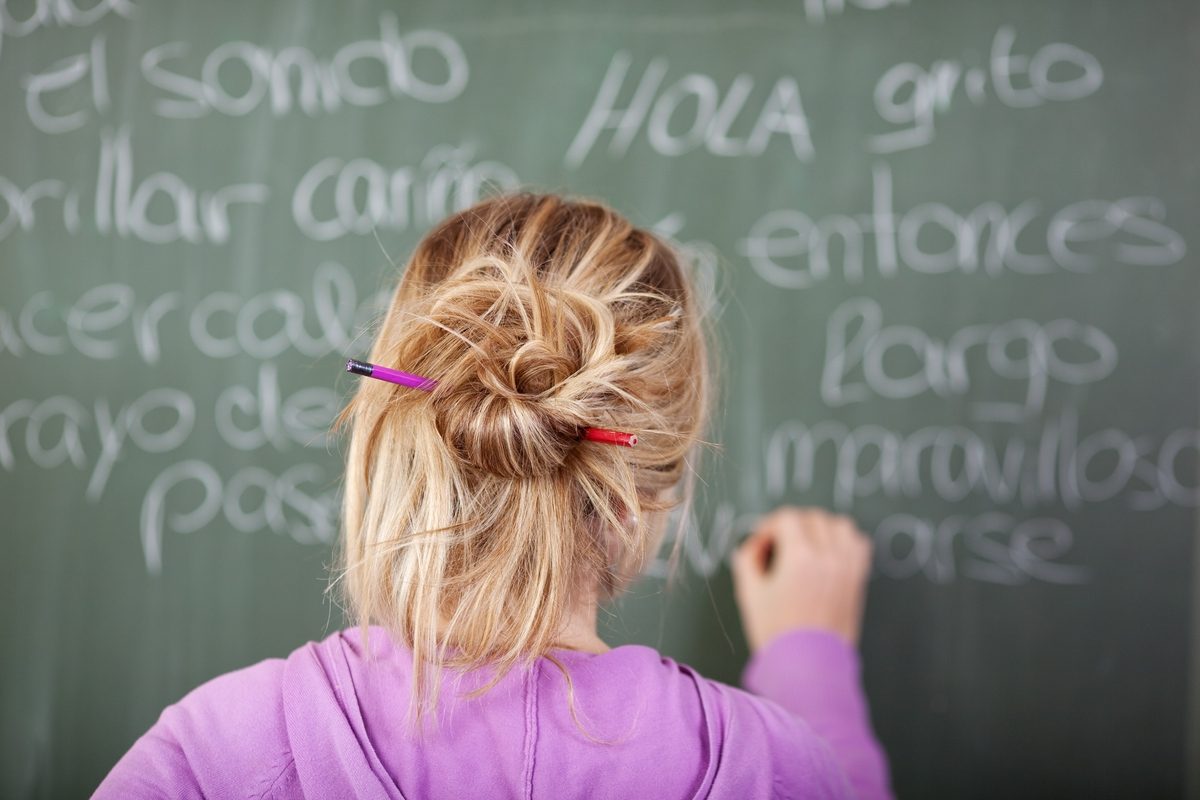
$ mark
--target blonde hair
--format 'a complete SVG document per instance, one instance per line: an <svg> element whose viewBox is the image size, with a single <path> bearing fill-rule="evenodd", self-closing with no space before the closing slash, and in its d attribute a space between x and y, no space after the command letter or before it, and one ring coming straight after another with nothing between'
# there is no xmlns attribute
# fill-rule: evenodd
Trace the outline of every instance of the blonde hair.
<svg viewBox="0 0 1200 800"><path fill-rule="evenodd" d="M364 378L334 424L350 430L338 579L347 612L364 628L377 623L413 651L410 720L419 723L438 703L442 666L466 670L492 664L493 678L472 696L489 690L514 667L546 655L571 680L564 666L549 653L572 610L590 597L612 599L637 577L657 549L669 510L692 500L696 457L710 408L710 330L682 260L670 245L597 202L525 193L490 198L442 222L419 243L400 279L371 350L370 361L432 378L439 383L431 393ZM579 440L583 427L604 427L638 435L633 448Z"/></svg>

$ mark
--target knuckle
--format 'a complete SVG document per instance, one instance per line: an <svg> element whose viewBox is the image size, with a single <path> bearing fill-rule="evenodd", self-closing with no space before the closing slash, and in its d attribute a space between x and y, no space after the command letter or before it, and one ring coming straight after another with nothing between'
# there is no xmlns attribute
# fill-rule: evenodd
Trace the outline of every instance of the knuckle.
<svg viewBox="0 0 1200 800"><path fill-rule="evenodd" d="M802 509L792 506L788 506L780 509L777 513L777 521L788 528L791 529L803 524L806 517L806 512Z"/></svg>
<svg viewBox="0 0 1200 800"><path fill-rule="evenodd" d="M856 531L857 527L855 520L850 516L842 514L836 514L831 519L831 523L840 531L848 533Z"/></svg>

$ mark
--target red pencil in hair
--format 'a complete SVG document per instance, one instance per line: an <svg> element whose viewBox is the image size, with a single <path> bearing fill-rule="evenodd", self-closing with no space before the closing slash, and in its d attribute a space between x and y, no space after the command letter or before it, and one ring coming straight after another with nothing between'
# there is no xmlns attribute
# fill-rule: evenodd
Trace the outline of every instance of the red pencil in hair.
<svg viewBox="0 0 1200 800"><path fill-rule="evenodd" d="M353 359L347 361L346 371L362 376L370 377L396 384L432 392L438 381L415 374ZM591 441L622 446L632 447L637 444L637 435L605 429L588 427L583 430L582 438Z"/></svg>

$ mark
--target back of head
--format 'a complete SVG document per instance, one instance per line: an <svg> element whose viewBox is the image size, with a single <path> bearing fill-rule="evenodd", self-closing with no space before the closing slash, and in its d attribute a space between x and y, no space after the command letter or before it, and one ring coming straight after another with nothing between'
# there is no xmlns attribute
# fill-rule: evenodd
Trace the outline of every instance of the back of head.
<svg viewBox="0 0 1200 800"><path fill-rule="evenodd" d="M491 198L446 220L421 240L405 269L377 335L369 360L437 380L432 393L364 380L338 419L351 433L346 476L341 586L349 611L361 624L380 624L414 651L414 705L418 719L437 702L441 667L495 666L497 680L515 665L548 654L569 615L582 604L613 596L637 576L658 545L669 509L690 499L695 451L707 420L710 384L709 347L695 292L672 247L599 203L519 193ZM580 439L584 427L613 429L638 435L633 449Z"/></svg>

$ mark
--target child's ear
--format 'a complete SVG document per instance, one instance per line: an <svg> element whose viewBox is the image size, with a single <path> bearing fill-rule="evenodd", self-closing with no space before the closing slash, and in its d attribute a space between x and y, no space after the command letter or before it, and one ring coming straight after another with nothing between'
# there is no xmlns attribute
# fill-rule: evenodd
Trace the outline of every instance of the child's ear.
<svg viewBox="0 0 1200 800"><path fill-rule="evenodd" d="M638 517L631 509L624 509L620 515L622 521L628 528L636 528L638 523Z"/></svg>

